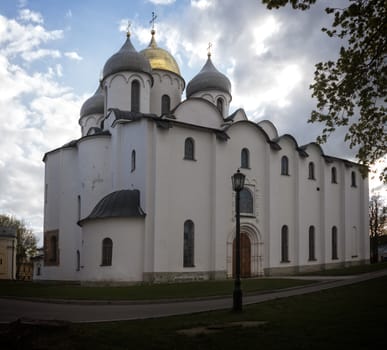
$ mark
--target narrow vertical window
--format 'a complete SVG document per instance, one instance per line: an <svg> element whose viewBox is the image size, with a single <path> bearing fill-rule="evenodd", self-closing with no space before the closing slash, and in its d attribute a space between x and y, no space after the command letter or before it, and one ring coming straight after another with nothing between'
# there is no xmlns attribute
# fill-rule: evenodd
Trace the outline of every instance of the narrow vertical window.
<svg viewBox="0 0 387 350"><path fill-rule="evenodd" d="M249 150L247 148L243 148L241 152L241 168L249 168Z"/></svg>
<svg viewBox="0 0 387 350"><path fill-rule="evenodd" d="M284 225L281 230L281 262L289 262L289 243L288 230L288 226Z"/></svg>
<svg viewBox="0 0 387 350"><path fill-rule="evenodd" d="M136 151L134 150L132 150L131 159L131 172L133 172L136 168Z"/></svg>
<svg viewBox="0 0 387 350"><path fill-rule="evenodd" d="M78 249L76 252L76 271L80 271L80 252Z"/></svg>
<svg viewBox="0 0 387 350"><path fill-rule="evenodd" d="M77 197L77 210L78 222L81 218L81 197L79 194Z"/></svg>
<svg viewBox="0 0 387 350"><path fill-rule="evenodd" d="M140 85L138 81L139 80L133 80L131 86L131 111L134 112L139 112L140 110Z"/></svg>
<svg viewBox="0 0 387 350"><path fill-rule="evenodd" d="M57 257L58 243L57 236L52 235L50 239L50 260L51 262L55 262L57 261Z"/></svg>
<svg viewBox="0 0 387 350"><path fill-rule="evenodd" d="M309 162L308 167L308 179L313 179L314 181L315 177L315 167L313 162Z"/></svg>
<svg viewBox="0 0 387 350"><path fill-rule="evenodd" d="M335 183L336 185L337 181L337 171L336 167L332 167L331 170L331 183Z"/></svg>
<svg viewBox="0 0 387 350"><path fill-rule="evenodd" d="M331 246L332 244L332 260L338 259L338 244L337 239L338 241L337 232L337 227L333 225L331 235L332 235L331 240L332 238Z"/></svg>
<svg viewBox="0 0 387 350"><path fill-rule="evenodd" d="M310 226L309 229L309 261L313 261L316 260L315 255L315 228L314 226Z"/></svg>
<svg viewBox="0 0 387 350"><path fill-rule="evenodd" d="M104 238L102 242L102 261L101 265L104 266L108 266L112 265L112 257L113 243L111 239L109 238Z"/></svg>
<svg viewBox="0 0 387 350"><path fill-rule="evenodd" d="M48 185L46 182L45 187L45 194L44 192L45 203L47 203L48 197Z"/></svg>
<svg viewBox="0 0 387 350"><path fill-rule="evenodd" d="M184 237L183 266L186 267L194 267L194 224L191 220L187 220L184 224Z"/></svg>
<svg viewBox="0 0 387 350"><path fill-rule="evenodd" d="M222 116L223 116L224 103L222 98L218 98L217 101L217 108Z"/></svg>
<svg viewBox="0 0 387 350"><path fill-rule="evenodd" d="M281 159L281 175L289 175L289 161L287 156L283 156Z"/></svg>
<svg viewBox="0 0 387 350"><path fill-rule="evenodd" d="M351 187L357 187L356 179L356 175L355 171L352 171L351 174Z"/></svg>
<svg viewBox="0 0 387 350"><path fill-rule="evenodd" d="M164 95L162 96L161 105L161 113L162 115L169 114L170 110L170 97L168 95Z"/></svg>
<svg viewBox="0 0 387 350"><path fill-rule="evenodd" d="M184 155L184 159L193 160L194 160L194 140L191 138L187 138L185 141Z"/></svg>

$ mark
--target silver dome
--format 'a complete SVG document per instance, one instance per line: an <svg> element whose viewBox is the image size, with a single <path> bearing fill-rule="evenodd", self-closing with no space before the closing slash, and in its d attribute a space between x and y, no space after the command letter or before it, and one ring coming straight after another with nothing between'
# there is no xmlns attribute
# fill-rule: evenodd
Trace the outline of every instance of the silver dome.
<svg viewBox="0 0 387 350"><path fill-rule="evenodd" d="M102 88L99 86L94 95L92 96L84 102L81 108L80 113L80 117L81 117L93 114L103 114L104 112L104 97Z"/></svg>
<svg viewBox="0 0 387 350"><path fill-rule="evenodd" d="M231 95L231 84L228 78L223 74L216 69L211 60L210 55L209 55L206 63L198 74L188 83L186 92L187 98L188 98L195 93L200 91L213 90L219 90L227 93Z"/></svg>
<svg viewBox="0 0 387 350"><path fill-rule="evenodd" d="M126 41L119 51L108 59L104 66L103 71L103 79L112 74L123 71L128 71L141 72L151 74L152 70L151 66L148 60L142 55L136 51L132 44L130 40L130 35L127 35Z"/></svg>

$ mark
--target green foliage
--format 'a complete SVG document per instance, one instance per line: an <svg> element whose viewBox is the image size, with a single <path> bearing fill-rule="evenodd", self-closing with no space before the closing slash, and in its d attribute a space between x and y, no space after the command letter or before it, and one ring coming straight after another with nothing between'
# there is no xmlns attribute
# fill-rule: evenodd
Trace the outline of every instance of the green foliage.
<svg viewBox="0 0 387 350"><path fill-rule="evenodd" d="M318 143L324 143L332 132L338 127L349 127L344 139L351 148L358 147L357 157L360 163L366 166L373 164L387 153L387 135L386 131L387 119L386 107L387 97L387 8L385 0L349 0L349 6L345 8L325 8L326 14L334 16L331 29L321 28L328 36L344 40L337 61L330 61L317 63L314 75L314 83L310 85L312 96L317 99L317 110L312 111L309 122L319 122L325 124L322 134L318 137ZM307 10L316 0L261 0L269 9L282 7L290 3L294 9ZM387 183L387 166L380 175L381 180Z"/></svg>
<svg viewBox="0 0 387 350"><path fill-rule="evenodd" d="M31 230L26 228L24 222L11 216L5 215L0 215L0 226L16 228L16 238L17 242L16 249L16 256L17 274L18 276L19 266L23 260L34 255L36 251L37 245L37 239Z"/></svg>

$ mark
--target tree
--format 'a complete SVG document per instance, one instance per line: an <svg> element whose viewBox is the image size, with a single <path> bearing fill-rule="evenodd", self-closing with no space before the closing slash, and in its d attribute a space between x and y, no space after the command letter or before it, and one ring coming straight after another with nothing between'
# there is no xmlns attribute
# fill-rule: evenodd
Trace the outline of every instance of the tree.
<svg viewBox="0 0 387 350"><path fill-rule="evenodd" d="M35 254L37 246L37 238L30 229L27 229L24 223L14 217L6 215L0 215L0 226L16 228L16 239L17 243L16 252L16 279L19 276L20 266L24 259L32 256Z"/></svg>
<svg viewBox="0 0 387 350"><path fill-rule="evenodd" d="M387 207L382 205L382 202L380 196L372 196L369 206L369 222L371 249L371 262L378 262L379 259L378 254L379 238L384 232L385 225L387 222Z"/></svg>
<svg viewBox="0 0 387 350"><path fill-rule="evenodd" d="M321 28L328 36L344 40L337 61L320 62L315 65L314 82L310 87L312 94L317 100L317 110L312 111L308 123L320 122L326 125L317 140L320 143L325 143L329 135L341 126L348 126L348 130L345 136L345 141L349 143L349 148L358 147L357 157L360 163L366 166L364 171L387 153L387 134L386 130L387 120L386 108L387 96L387 8L385 0L348 0L348 6L344 8L326 8L325 13L334 15L331 29ZM308 10L317 0L261 0L270 9L277 9L290 3L294 9ZM380 179L387 183L387 166L380 173Z"/></svg>

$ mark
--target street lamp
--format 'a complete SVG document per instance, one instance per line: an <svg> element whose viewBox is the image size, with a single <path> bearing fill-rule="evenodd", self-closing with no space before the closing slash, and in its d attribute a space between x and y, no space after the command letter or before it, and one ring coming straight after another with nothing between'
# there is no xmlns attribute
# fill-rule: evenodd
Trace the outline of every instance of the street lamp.
<svg viewBox="0 0 387 350"><path fill-rule="evenodd" d="M236 245L235 272L235 276L233 296L233 311L242 311L242 294L240 276L240 214L240 191L244 188L245 176L238 168L236 173L232 176L232 183L233 189L236 193L236 199L235 203L236 213Z"/></svg>

